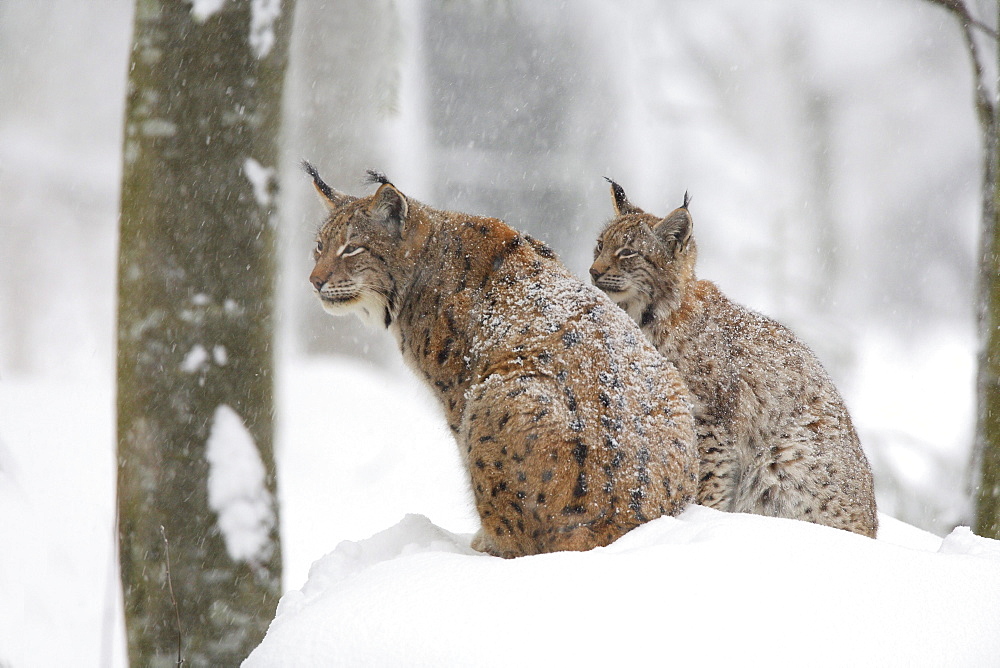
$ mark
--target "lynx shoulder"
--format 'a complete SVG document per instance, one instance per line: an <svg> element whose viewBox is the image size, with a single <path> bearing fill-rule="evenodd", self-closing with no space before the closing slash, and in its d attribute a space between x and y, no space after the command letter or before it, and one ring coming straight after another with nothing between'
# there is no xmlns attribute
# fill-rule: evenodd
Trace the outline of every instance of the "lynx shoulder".
<svg viewBox="0 0 1000 668"><path fill-rule="evenodd" d="M802 519L874 537L877 523L872 474L843 400L815 355L787 328L728 299L713 283L695 279L696 247L686 193L683 206L663 218L650 215L630 203L619 185L611 182L616 215L599 236L590 273L593 281L630 315L660 352L678 368L692 395L701 460L699 503L723 510Z"/></svg>
<svg viewBox="0 0 1000 668"><path fill-rule="evenodd" d="M675 515L696 498L699 457L687 392L676 370L647 342L633 322L599 291L571 276L547 246L508 227L500 220L437 210L406 197L379 173L372 176L380 184L375 195L357 198L336 192L306 166L330 214L317 236L311 281L323 307L333 315L354 313L394 334L404 359L438 398L467 469L481 526L472 546L497 556L510 557L562 550L584 550L609 543L641 523L663 515Z"/></svg>

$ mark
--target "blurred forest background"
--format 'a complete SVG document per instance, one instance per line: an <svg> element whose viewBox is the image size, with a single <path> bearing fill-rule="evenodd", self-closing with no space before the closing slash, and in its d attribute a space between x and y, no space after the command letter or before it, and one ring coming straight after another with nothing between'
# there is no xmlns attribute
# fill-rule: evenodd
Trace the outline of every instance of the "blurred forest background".
<svg viewBox="0 0 1000 668"><path fill-rule="evenodd" d="M406 194L437 207L495 216L552 244L575 273L585 278L595 237L612 212L604 175L621 182L637 205L665 215L690 191L700 251L699 276L714 280L732 297L785 323L814 348L844 393L874 466L881 510L939 534L970 520L968 459L973 425L975 259L979 217L980 159L970 64L956 19L924 0L774 0L529 2L525 0L299 1L296 6L283 131L279 365L286 359L323 355L364 359L375 370L403 374L391 338L348 319L331 320L316 306L307 283L311 239L323 214L296 162L306 157L340 190L362 194L364 168L383 169ZM102 411L113 407L116 248L124 99L134 0L52 0L48 2L0 1L0 379L40 377L92 380ZM988 22L994 3L971 3ZM0 423L0 474L4 463L4 430ZM99 457L113 456L113 438Z"/></svg>

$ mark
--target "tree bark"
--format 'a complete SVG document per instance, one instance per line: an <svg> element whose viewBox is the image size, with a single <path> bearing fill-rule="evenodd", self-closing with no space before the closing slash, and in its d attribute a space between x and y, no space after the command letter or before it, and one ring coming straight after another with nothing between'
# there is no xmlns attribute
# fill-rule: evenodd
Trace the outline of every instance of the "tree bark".
<svg viewBox="0 0 1000 668"><path fill-rule="evenodd" d="M929 0L955 15L961 26L973 69L975 89L974 101L982 140L982 187L980 247L976 299L979 349L977 363L976 395L977 417L973 448L972 467L974 483L974 531L979 535L1000 539L1000 220L1000 137L998 131L1000 124L994 90L987 80L976 36L977 32L988 36L999 66L1000 58L996 31L974 18L963 0ZM1000 5L998 5L998 23L1000 27Z"/></svg>
<svg viewBox="0 0 1000 668"><path fill-rule="evenodd" d="M211 3L176 0L137 0L127 99L120 228L118 332L118 508L119 544L129 658L132 665L237 666L262 639L280 596L280 565L273 442L273 315L277 142L292 9L291 0L233 0Z"/></svg>
<svg viewBox="0 0 1000 668"><path fill-rule="evenodd" d="M977 388L977 422L974 458L979 475L975 499L975 533L1000 540L1000 219L1000 149L998 105L990 99L981 68L977 65L977 109L982 130L984 147L983 220L980 246L979 287L978 291L980 348L978 361ZM974 61L978 61L970 28L966 27L967 39ZM996 48L997 63L1000 67L1000 48ZM998 5L998 23L1000 27L1000 5ZM996 46L995 34L992 43Z"/></svg>

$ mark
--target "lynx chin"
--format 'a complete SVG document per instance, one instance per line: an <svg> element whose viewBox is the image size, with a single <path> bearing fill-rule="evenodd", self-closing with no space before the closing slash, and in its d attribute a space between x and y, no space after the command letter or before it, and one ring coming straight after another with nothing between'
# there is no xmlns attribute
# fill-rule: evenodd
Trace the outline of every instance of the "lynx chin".
<svg viewBox="0 0 1000 668"><path fill-rule="evenodd" d="M311 282L323 307L333 315L355 313L374 326L387 328L395 338L406 362L438 398L468 472L481 527L472 543L476 549L505 558L562 550L585 550L610 543L637 525L663 515L675 515L695 500L699 460L688 395L677 370L648 343L634 323L601 292L573 277L548 247L495 219L437 210L404 196L382 173L369 172L378 189L372 196L354 197L332 190L309 164L304 165L329 213L316 239Z"/></svg>
<svg viewBox="0 0 1000 668"><path fill-rule="evenodd" d="M722 510L805 520L874 537L878 529L871 471L842 398L816 356L785 327L728 299L713 283L695 278L696 247L686 193L683 205L663 218L650 215L629 202L622 187L611 181L615 216L598 237L591 272L592 280L638 323L646 336L680 372L692 396L701 461L698 503Z"/></svg>

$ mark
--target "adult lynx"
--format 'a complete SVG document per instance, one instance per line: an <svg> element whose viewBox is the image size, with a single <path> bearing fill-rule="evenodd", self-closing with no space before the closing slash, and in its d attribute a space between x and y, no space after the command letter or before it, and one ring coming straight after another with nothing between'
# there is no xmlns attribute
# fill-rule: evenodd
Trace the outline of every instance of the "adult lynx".
<svg viewBox="0 0 1000 668"><path fill-rule="evenodd" d="M701 459L699 503L723 510L800 519L874 536L878 527L871 471L842 398L815 355L785 327L726 298L713 283L695 278L696 248L686 194L683 206L661 219L632 205L619 185L611 181L616 217L601 231L590 272L594 283L620 305L638 324L663 355L677 366L692 395Z"/></svg>
<svg viewBox="0 0 1000 668"><path fill-rule="evenodd" d="M394 334L404 358L438 397L468 470L482 527L473 542L475 548L504 558L560 550L584 550L609 543L644 521L679 512L696 497L698 465L697 446L686 391L675 369L647 343L636 326L600 292L573 277L546 246L494 219L436 210L406 197L381 174L369 173L380 184L376 194L358 199L335 191L324 183L314 168L305 165L330 213L317 238L311 281L324 308L333 315L354 313Z"/></svg>

